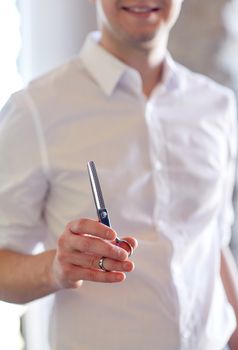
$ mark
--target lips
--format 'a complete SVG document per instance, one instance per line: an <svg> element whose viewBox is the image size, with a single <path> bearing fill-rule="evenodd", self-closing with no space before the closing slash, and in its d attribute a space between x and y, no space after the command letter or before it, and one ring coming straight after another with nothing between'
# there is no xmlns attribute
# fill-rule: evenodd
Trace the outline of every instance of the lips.
<svg viewBox="0 0 238 350"><path fill-rule="evenodd" d="M158 6L151 6L135 5L131 5L129 6L122 6L122 9L128 12L136 14L149 14L154 12L158 12L160 9L160 7Z"/></svg>

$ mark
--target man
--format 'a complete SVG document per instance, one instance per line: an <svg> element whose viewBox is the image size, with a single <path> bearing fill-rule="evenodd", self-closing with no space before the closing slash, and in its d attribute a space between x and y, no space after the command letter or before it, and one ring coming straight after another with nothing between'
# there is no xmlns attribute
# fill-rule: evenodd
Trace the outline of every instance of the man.
<svg viewBox="0 0 238 350"><path fill-rule="evenodd" d="M237 299L236 271L228 247L231 218L231 199L236 149L236 118L234 98L231 92L203 77L190 72L174 62L167 52L168 35L179 14L182 0L95 0L100 33L90 34L79 57L32 83L24 90L14 95L3 110L0 142L1 250L0 258L1 298L10 302L23 303L54 293L49 329L50 349L97 349L222 350L229 339L232 350L238 347L236 327ZM96 162L110 214L113 230L93 219L94 212L86 165L91 158ZM125 246L115 245L116 234L124 237L134 249L140 244L134 255L129 257ZM37 254L31 254L38 241L44 243L45 251Z"/></svg>

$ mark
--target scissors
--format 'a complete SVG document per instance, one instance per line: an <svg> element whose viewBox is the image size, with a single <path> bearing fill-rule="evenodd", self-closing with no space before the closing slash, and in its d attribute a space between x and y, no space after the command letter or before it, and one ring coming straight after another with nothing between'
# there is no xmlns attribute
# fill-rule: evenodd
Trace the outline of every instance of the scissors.
<svg viewBox="0 0 238 350"><path fill-rule="evenodd" d="M87 165L89 176L91 186L94 200L96 208L99 221L109 227L111 227L111 225L109 215L105 205L99 180L95 164L93 161L89 161ZM129 242L118 237L115 238L116 245L123 243L128 247L128 256L131 256L133 253L133 248Z"/></svg>

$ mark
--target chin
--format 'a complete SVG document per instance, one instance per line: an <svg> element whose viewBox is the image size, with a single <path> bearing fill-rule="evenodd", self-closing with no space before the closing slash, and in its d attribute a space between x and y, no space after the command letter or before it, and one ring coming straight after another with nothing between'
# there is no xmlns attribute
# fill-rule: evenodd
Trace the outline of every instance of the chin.
<svg viewBox="0 0 238 350"><path fill-rule="evenodd" d="M152 44L157 40L157 35L154 33L142 33L135 36L132 36L132 35L127 38L127 40L131 45L136 46L144 47L148 47Z"/></svg>

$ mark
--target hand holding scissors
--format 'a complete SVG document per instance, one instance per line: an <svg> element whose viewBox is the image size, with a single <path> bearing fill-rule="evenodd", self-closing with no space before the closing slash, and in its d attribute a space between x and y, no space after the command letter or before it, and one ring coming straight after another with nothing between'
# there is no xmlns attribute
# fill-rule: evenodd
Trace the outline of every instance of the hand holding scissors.
<svg viewBox="0 0 238 350"><path fill-rule="evenodd" d="M82 218L69 222L60 236L59 236L55 250L50 251L48 255L49 273L51 288L54 292L63 288L79 288L84 280L95 282L112 283L120 282L124 281L126 277L125 273L133 271L135 265L128 258L137 246L137 242L135 238L129 236L124 239L119 239L115 231L111 228L108 213L105 207L99 182L96 172L94 163L90 162L88 166L96 206L99 219L99 221L86 218Z"/></svg>
<svg viewBox="0 0 238 350"><path fill-rule="evenodd" d="M99 221L105 225L111 227L108 211L107 210L104 201L100 184L96 169L95 163L93 161L89 161L87 165L88 169L89 176L94 200L98 217ZM129 258L133 253L133 248L131 244L126 240L116 237L115 240L116 245L119 245L127 251ZM107 271L104 267L103 263L104 261L104 257L102 257L99 262L99 266L102 270Z"/></svg>

